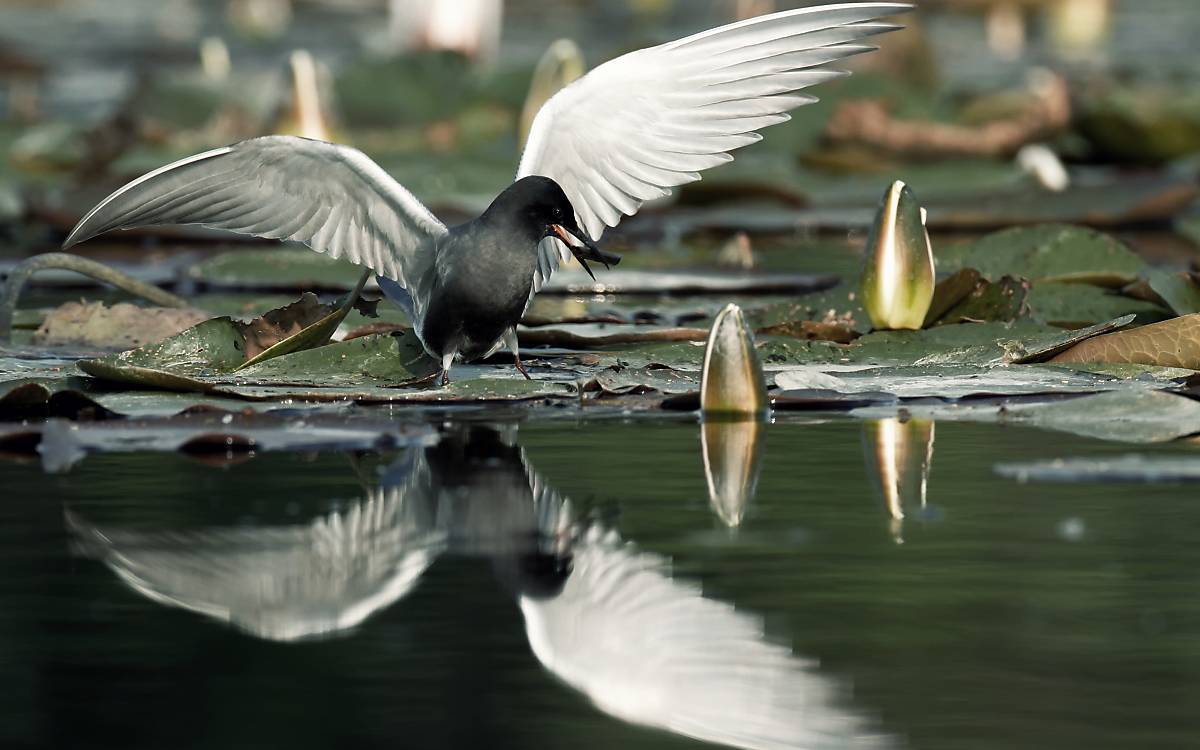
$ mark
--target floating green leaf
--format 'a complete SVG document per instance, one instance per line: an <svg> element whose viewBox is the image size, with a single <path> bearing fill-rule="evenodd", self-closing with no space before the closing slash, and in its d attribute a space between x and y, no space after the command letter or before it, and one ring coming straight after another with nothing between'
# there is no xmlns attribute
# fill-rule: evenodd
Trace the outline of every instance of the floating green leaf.
<svg viewBox="0 0 1200 750"><path fill-rule="evenodd" d="M1158 268L1146 271L1146 278L1153 292L1163 299L1176 315L1186 315L1200 313L1200 288L1193 274L1186 272L1176 272Z"/></svg>
<svg viewBox="0 0 1200 750"><path fill-rule="evenodd" d="M937 258L939 271L945 272L966 268L977 268L985 277L994 280L1006 275L1023 278L1036 282L1055 282L1088 283L1116 288L1134 281L1145 265L1139 257L1113 237L1088 228L1057 224L1048 224L1006 230L987 235L971 245L940 251Z"/></svg>
<svg viewBox="0 0 1200 750"><path fill-rule="evenodd" d="M938 318L937 323L941 325L956 324L967 322L1010 322L1015 320L1026 310L1026 300L1030 289L1028 282L1008 276L995 281L980 280L968 294Z"/></svg>
<svg viewBox="0 0 1200 750"><path fill-rule="evenodd" d="M1032 285L1027 299L1031 314L1039 320L1065 328L1079 328L1133 314L1140 323L1153 322L1169 317L1169 312L1155 303L1125 296L1117 292L1087 284L1042 282Z"/></svg>

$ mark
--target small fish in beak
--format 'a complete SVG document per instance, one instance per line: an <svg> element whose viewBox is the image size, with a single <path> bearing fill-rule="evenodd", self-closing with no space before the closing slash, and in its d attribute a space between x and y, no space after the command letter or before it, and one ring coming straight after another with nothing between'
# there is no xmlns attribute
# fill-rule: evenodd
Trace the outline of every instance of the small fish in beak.
<svg viewBox="0 0 1200 750"><path fill-rule="evenodd" d="M565 243L592 279L597 280L586 260L591 260L602 263L607 269L621 261L620 256L602 251L588 235L577 227L569 227L564 224L552 224L549 228L549 235L556 237Z"/></svg>

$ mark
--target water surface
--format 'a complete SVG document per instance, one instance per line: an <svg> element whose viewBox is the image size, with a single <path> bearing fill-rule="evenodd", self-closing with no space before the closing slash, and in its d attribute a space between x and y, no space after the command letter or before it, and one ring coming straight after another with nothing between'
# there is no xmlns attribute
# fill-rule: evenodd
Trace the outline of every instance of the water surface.
<svg viewBox="0 0 1200 750"><path fill-rule="evenodd" d="M1200 509L1187 486L1015 484L992 475L995 461L1128 453L1122 446L1026 429L939 423L923 509L916 482L901 483L903 522L892 518L883 495L875 426L841 418L805 418L768 426L756 495L730 530L710 503L697 424L686 422L443 423L440 445L379 456L269 454L225 468L164 454L91 455L66 475L45 476L38 461L0 463L6 502L0 505L0 659L3 669L3 746L258 747L706 747L681 732L754 747L782 737L809 747L848 747L854 739L911 748L1180 748L1198 737L1200 694ZM564 611L575 631L549 648L529 623ZM330 556L331 539L370 516L378 529ZM585 583L598 593L586 608L563 609ZM689 718L688 706L707 706L699 722L664 729L671 716ZM606 694L605 680L627 681Z"/></svg>

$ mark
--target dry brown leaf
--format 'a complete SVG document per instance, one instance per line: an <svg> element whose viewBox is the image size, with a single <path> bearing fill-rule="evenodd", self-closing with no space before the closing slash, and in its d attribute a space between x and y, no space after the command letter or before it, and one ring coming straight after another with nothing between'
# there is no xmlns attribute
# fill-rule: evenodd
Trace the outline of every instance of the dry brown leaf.
<svg viewBox="0 0 1200 750"><path fill-rule="evenodd" d="M791 321L786 323L760 328L754 332L760 335L777 335L812 341L826 341L844 344L848 344L861 337L851 324L840 322L810 321Z"/></svg>
<svg viewBox="0 0 1200 750"><path fill-rule="evenodd" d="M1192 369L1200 369L1200 314L1192 314L1155 324L1099 336L1084 341L1052 359L1053 363L1128 363Z"/></svg>
<svg viewBox="0 0 1200 750"><path fill-rule="evenodd" d="M101 302L90 303L68 302L51 311L34 334L33 340L40 345L79 345L126 349L159 342L208 319L211 315L202 310L187 308L142 307L127 303L120 303L110 307Z"/></svg>
<svg viewBox="0 0 1200 750"><path fill-rule="evenodd" d="M314 293L306 292L296 301L282 308L272 310L246 323L237 323L244 339L244 349L247 362L273 346L296 334L334 312L336 305L321 304Z"/></svg>

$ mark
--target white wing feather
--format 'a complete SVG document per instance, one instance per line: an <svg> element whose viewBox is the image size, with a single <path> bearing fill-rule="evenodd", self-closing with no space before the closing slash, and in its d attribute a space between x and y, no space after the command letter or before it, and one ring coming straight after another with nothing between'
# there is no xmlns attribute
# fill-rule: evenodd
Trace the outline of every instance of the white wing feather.
<svg viewBox="0 0 1200 750"><path fill-rule="evenodd" d="M853 42L900 27L872 21L912 9L910 4L886 2L838 4L785 11L713 29L670 43L629 53L597 68L550 99L537 114L516 177L543 175L558 181L574 205L580 224L594 239L638 211L645 201L669 195L673 187L699 180L702 171L731 161L731 151L761 140L757 130L789 120L788 111L817 100L798 91L846 73L821 66L874 48ZM544 241L534 287L539 288L570 253L562 242Z"/></svg>
<svg viewBox="0 0 1200 750"><path fill-rule="evenodd" d="M814 664L794 656L789 649L766 640L760 619L702 595L698 588L672 579L664 559L638 551L593 527L573 551L573 570L560 595L550 599L520 598L529 640L536 658L556 676L588 696L598 708L622 720L659 728L704 741L752 749L801 748L813 750L888 746L887 738L867 733L865 721L840 704L835 682L817 672Z"/></svg>
<svg viewBox="0 0 1200 750"><path fill-rule="evenodd" d="M197 224L265 238L299 241L320 252L360 264L411 289L432 268L432 246L448 229L413 196L364 154L352 148L314 140L287 136L268 136L209 151L162 167L126 185L105 199L83 218L63 244L67 247L113 229L168 224Z"/></svg>

